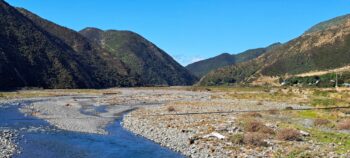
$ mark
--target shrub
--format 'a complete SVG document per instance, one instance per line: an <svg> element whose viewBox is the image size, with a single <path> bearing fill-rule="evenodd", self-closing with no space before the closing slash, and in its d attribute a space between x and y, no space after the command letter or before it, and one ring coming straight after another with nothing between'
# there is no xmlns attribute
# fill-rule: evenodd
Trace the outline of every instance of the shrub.
<svg viewBox="0 0 350 158"><path fill-rule="evenodd" d="M176 111L174 107L172 106L168 106L167 108L168 112L172 112Z"/></svg>
<svg viewBox="0 0 350 158"><path fill-rule="evenodd" d="M268 145L266 141L265 140L267 136L265 134L256 132L250 132L245 134L244 133L244 137L243 140L244 144L257 146L266 146Z"/></svg>
<svg viewBox="0 0 350 158"><path fill-rule="evenodd" d="M322 126L326 125L330 123L330 121L326 119L325 119L318 118L314 120L314 125L317 126Z"/></svg>
<svg viewBox="0 0 350 158"><path fill-rule="evenodd" d="M292 107L286 107L285 110L294 110L294 108Z"/></svg>
<svg viewBox="0 0 350 158"><path fill-rule="evenodd" d="M259 121L254 120L250 120L252 121L248 121L245 125L244 128L245 132L259 132L269 134L274 134L274 130L272 128L268 127L263 123Z"/></svg>
<svg viewBox="0 0 350 158"><path fill-rule="evenodd" d="M279 111L276 109L272 109L268 110L268 113L271 115L275 115L279 114Z"/></svg>
<svg viewBox="0 0 350 158"><path fill-rule="evenodd" d="M236 134L234 135L233 135L229 137L229 141L235 144L243 144L244 142L244 135L242 134Z"/></svg>
<svg viewBox="0 0 350 158"><path fill-rule="evenodd" d="M301 140L301 135L299 131L294 129L289 129L290 128L286 129L283 129L278 132L276 136L278 138L276 139L287 141L301 141L302 139Z"/></svg>
<svg viewBox="0 0 350 158"><path fill-rule="evenodd" d="M254 120L250 121L249 120L246 124L245 122L244 130L247 132L256 132L260 130L258 129L260 129L264 126L265 126L262 122Z"/></svg>
<svg viewBox="0 0 350 158"><path fill-rule="evenodd" d="M336 105L337 102L336 99L324 98L320 99L314 99L311 101L311 105L316 106L326 106L324 107Z"/></svg>
<svg viewBox="0 0 350 158"><path fill-rule="evenodd" d="M245 114L242 116L249 117L260 118L263 116L259 113L255 112L250 112Z"/></svg>
<svg viewBox="0 0 350 158"><path fill-rule="evenodd" d="M337 124L337 129L342 130L350 130L350 119L346 119L341 121Z"/></svg>
<svg viewBox="0 0 350 158"><path fill-rule="evenodd" d="M339 111L343 113L349 115L350 113L350 109L340 109L337 111Z"/></svg>

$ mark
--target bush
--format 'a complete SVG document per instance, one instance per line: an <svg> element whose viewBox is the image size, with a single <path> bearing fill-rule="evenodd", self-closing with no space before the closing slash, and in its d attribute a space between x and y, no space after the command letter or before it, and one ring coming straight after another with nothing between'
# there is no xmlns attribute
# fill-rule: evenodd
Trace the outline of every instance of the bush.
<svg viewBox="0 0 350 158"><path fill-rule="evenodd" d="M299 131L294 129L283 129L279 131L276 136L277 139L287 141L301 141L302 139L301 140L301 135Z"/></svg>
<svg viewBox="0 0 350 158"><path fill-rule="evenodd" d="M257 101L257 105L263 105L263 102L259 101L258 103Z"/></svg>
<svg viewBox="0 0 350 158"><path fill-rule="evenodd" d="M292 107L286 107L285 110L294 110L294 108Z"/></svg>
<svg viewBox="0 0 350 158"><path fill-rule="evenodd" d="M265 134L256 132L250 132L245 134L244 133L244 137L243 140L244 144L257 146L266 146L268 145L266 141L265 140L267 136Z"/></svg>
<svg viewBox="0 0 350 158"><path fill-rule="evenodd" d="M350 119L346 119L341 121L337 124L337 129L342 130L350 130Z"/></svg>
<svg viewBox="0 0 350 158"><path fill-rule="evenodd" d="M260 121L252 120L253 121L249 121L245 124L244 128L245 132L259 132L267 134L274 134L274 130L272 128L268 127L261 122Z"/></svg>
<svg viewBox="0 0 350 158"><path fill-rule="evenodd" d="M329 120L325 119L317 118L319 119L315 119L314 121L314 125L317 126L323 126L328 124L331 122Z"/></svg>
<svg viewBox="0 0 350 158"><path fill-rule="evenodd" d="M279 111L276 109L272 109L268 110L268 113L271 115L275 115L279 114Z"/></svg>
<svg viewBox="0 0 350 158"><path fill-rule="evenodd" d="M174 107L172 106L168 106L170 107L167 107L168 112L172 112L176 111Z"/></svg>
<svg viewBox="0 0 350 158"><path fill-rule="evenodd" d="M255 112L250 112L245 114L242 116L249 117L260 118L263 116L259 113Z"/></svg>
<svg viewBox="0 0 350 158"><path fill-rule="evenodd" d="M243 144L244 142L244 135L242 134L236 134L234 135L233 135L229 137L229 141L235 144Z"/></svg>

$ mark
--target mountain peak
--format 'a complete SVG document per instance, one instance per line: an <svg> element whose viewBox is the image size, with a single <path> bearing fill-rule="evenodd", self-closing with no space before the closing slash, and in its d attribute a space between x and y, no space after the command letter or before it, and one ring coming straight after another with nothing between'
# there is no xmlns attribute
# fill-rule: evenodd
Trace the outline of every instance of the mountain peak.
<svg viewBox="0 0 350 158"><path fill-rule="evenodd" d="M98 28L92 27L87 27L85 28L78 32L104 32L104 31Z"/></svg>
<svg viewBox="0 0 350 158"><path fill-rule="evenodd" d="M165 52L149 41L140 35L134 32L130 31L111 30L107 30L103 31L95 28L87 28L80 31L80 35L81 34L92 41L100 44L103 48L107 50L114 56L120 59L132 70L129 71L133 74L138 74L145 85L191 85L198 79L191 74L179 64L170 56Z"/></svg>

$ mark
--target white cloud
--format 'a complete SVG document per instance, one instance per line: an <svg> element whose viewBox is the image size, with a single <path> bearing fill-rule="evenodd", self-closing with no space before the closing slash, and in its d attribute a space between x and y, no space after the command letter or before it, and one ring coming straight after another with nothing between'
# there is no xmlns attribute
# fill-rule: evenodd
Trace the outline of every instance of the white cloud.
<svg viewBox="0 0 350 158"><path fill-rule="evenodd" d="M194 57L193 59L192 57L191 63L197 62L205 59L202 57Z"/></svg>
<svg viewBox="0 0 350 158"><path fill-rule="evenodd" d="M195 55L196 56L180 55L174 55L174 59L180 63L181 65L186 66L189 64L205 59L201 56Z"/></svg>

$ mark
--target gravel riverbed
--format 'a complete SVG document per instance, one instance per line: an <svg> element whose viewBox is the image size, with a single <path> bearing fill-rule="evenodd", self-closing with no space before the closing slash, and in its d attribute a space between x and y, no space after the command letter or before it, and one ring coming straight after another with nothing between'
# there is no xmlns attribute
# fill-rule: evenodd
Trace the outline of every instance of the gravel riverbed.
<svg viewBox="0 0 350 158"><path fill-rule="evenodd" d="M17 146L16 141L18 138L18 133L15 131L14 130L0 129L0 158L9 158L13 156L13 155L19 151Z"/></svg>
<svg viewBox="0 0 350 158"><path fill-rule="evenodd" d="M163 106L143 108L134 111L128 114L124 117L123 124L124 128L149 139L173 150L193 158L214 158L218 157L222 158L239 157L282 157L295 153L302 153L306 156L311 155L314 157L346 157L350 156L348 153L339 154L335 152L338 144L334 143L326 143L316 142L306 136L302 138L304 141L282 141L267 137L262 140L266 145L257 146L253 145L237 144L233 143L230 137L236 135L245 135L246 133L241 125L243 120L249 117L257 117L253 119L264 121L266 126L277 133L281 128L277 124L283 122L295 122L302 121L305 119L296 118L286 115L263 113L259 114L255 113L243 113L205 114L205 112L213 112L237 110L238 111L246 111L267 110L271 109L276 110L282 110L288 108L295 109L308 108L308 106L303 106L296 104L292 104L273 102L265 102L246 100L239 100L213 99L209 101L196 101L172 102L168 103ZM222 139L209 136L213 133L221 134L224 138ZM186 115L186 113L201 113L202 111L204 114L192 115L193 114ZM260 141L255 139L259 135L254 135L252 141Z"/></svg>

